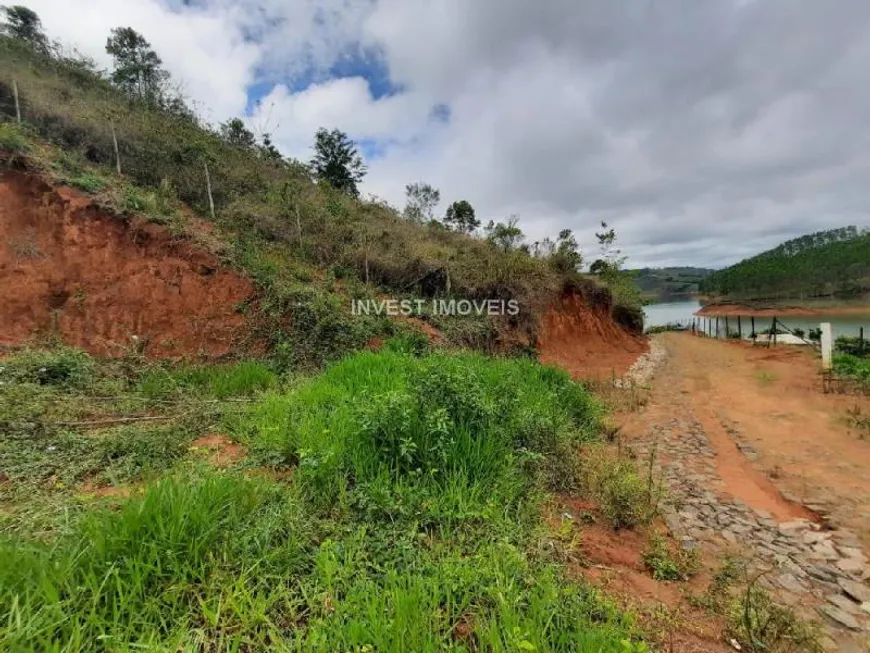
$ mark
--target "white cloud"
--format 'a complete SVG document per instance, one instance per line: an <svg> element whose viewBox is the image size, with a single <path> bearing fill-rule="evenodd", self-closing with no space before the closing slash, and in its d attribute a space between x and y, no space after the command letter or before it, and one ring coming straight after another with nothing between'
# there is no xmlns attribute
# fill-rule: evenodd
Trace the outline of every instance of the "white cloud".
<svg viewBox="0 0 870 653"><path fill-rule="evenodd" d="M846 0L831 5L810 0L776 3L729 0L603 3L598 0L474 0L204 0L183 4L178 0L22 0L41 14L49 35L72 43L107 65L103 46L110 27L130 24L150 40L191 97L211 108L214 121L242 113L250 86L270 88L253 122L271 131L287 154L306 159L317 127L339 127L357 139L375 139L383 145L384 155L372 161L363 189L402 205L405 183L423 180L440 187L444 200L469 199L484 219L518 214L532 239L573 228L587 249L594 249L592 234L602 218L614 225L633 263L724 263L800 233L866 219L870 165L870 87L866 82L870 42L870 3ZM376 100L363 76L331 80L326 73L335 62L362 52L379 54L399 92ZM449 123L434 120L430 112L437 102L449 106ZM311 84L298 92L300 78Z"/></svg>

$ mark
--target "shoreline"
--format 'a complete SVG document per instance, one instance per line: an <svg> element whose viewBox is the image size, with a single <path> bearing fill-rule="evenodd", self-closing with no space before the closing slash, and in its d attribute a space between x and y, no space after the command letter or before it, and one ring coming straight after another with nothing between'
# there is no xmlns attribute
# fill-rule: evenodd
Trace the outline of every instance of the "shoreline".
<svg viewBox="0 0 870 653"><path fill-rule="evenodd" d="M755 306L738 302L710 303L697 311L693 315L703 317L746 316L755 317L802 316L847 315L870 315L870 302L864 302L859 304L851 303L830 306L822 305L815 307L811 305L799 306Z"/></svg>

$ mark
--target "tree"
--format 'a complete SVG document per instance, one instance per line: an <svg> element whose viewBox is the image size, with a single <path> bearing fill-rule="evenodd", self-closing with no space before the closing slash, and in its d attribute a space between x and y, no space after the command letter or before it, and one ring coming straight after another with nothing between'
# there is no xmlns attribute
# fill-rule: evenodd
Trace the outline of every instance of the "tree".
<svg viewBox="0 0 870 653"><path fill-rule="evenodd" d="M223 140L230 145L242 149L253 149L256 145L256 139L253 133L245 127L244 122L238 118L234 118L220 125L220 133Z"/></svg>
<svg viewBox="0 0 870 653"><path fill-rule="evenodd" d="M608 228L607 222L601 222L602 232L596 232L595 235L598 241L601 253L601 257L592 263L590 267L590 272L597 274L618 273L622 265L625 261L625 257L620 257L621 251L616 246L616 234L614 228Z"/></svg>
<svg viewBox="0 0 870 653"><path fill-rule="evenodd" d="M144 102L158 104L164 101L169 74L162 67L162 61L145 38L130 27L114 28L106 44L106 51L114 58L114 70L111 76L112 81L127 94L134 99Z"/></svg>
<svg viewBox="0 0 870 653"><path fill-rule="evenodd" d="M440 201L440 191L436 189L429 184L423 183L415 183L406 185L406 193L407 201L404 213L406 219L418 223L428 222L432 220L434 209Z"/></svg>
<svg viewBox="0 0 870 653"><path fill-rule="evenodd" d="M518 226L518 218L512 215L505 224L501 222L497 223L491 220L485 228L486 235L488 241L503 251L508 252L519 247L524 237L523 233Z"/></svg>
<svg viewBox="0 0 870 653"><path fill-rule="evenodd" d="M444 220L444 224L456 231L464 233L471 233L477 229L480 225L480 221L476 218L474 209L467 200L454 201L448 208Z"/></svg>
<svg viewBox="0 0 870 653"><path fill-rule="evenodd" d="M337 129L329 130L322 128L317 131L314 145L315 155L311 161L310 165L317 179L326 183L355 197L360 197L357 185L365 177L366 169L356 148L356 144L343 132Z"/></svg>
<svg viewBox="0 0 870 653"><path fill-rule="evenodd" d="M265 133L262 137L262 144L260 147L260 152L262 157L267 160L280 162L283 158L280 152L274 144L269 133Z"/></svg>
<svg viewBox="0 0 870 653"><path fill-rule="evenodd" d="M571 230L565 229L560 232L552 254L551 253L550 260L554 268L561 273L574 272L578 271L582 264L582 256L579 250L578 244Z"/></svg>
<svg viewBox="0 0 870 653"><path fill-rule="evenodd" d="M0 11L4 14L5 21L0 28L0 33L25 42L37 50L44 52L48 50L48 41L43 31L41 20L36 12L24 6L16 5L0 7Z"/></svg>

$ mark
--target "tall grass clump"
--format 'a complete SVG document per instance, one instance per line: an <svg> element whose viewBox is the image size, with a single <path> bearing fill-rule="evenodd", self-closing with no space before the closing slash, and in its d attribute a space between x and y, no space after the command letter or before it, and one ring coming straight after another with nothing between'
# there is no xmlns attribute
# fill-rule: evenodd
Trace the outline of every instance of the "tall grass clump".
<svg viewBox="0 0 870 653"><path fill-rule="evenodd" d="M322 375L286 393L268 394L249 416L247 438L251 447L277 464L298 465L298 478L316 502L326 508L342 501L352 501L366 513L395 518L403 515L435 521L483 517L516 509L535 487L570 485L575 471L576 445L596 438L601 408L585 390L564 373L529 360L495 359L469 353L456 355L436 353L420 357L400 351L359 352L326 370Z"/></svg>
<svg viewBox="0 0 870 653"><path fill-rule="evenodd" d="M151 398L164 398L191 393L200 396L222 399L242 395L248 395L273 388L278 385L278 376L266 363L249 360L225 365L206 365L186 366L175 369L154 368L145 373L139 382L138 389L145 396Z"/></svg>
<svg viewBox="0 0 870 653"><path fill-rule="evenodd" d="M228 635L239 629L252 633L269 625L264 613L283 592L302 563L305 543L295 527L299 516L285 494L266 482L230 476L207 475L197 480L167 479L151 487L142 498L128 502L118 512L100 508L85 515L72 531L51 545L18 541L0 542L0 641L4 650L116 650L134 647L177 646L195 633L208 631L218 618Z"/></svg>

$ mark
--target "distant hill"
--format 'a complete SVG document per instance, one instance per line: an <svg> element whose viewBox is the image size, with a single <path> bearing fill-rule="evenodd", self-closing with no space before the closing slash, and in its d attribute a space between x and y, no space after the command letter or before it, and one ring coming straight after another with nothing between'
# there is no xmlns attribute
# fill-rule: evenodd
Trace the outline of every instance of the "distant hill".
<svg viewBox="0 0 870 653"><path fill-rule="evenodd" d="M664 302L690 298L696 296L699 292L699 283L714 270L692 267L669 267L667 268L646 268L629 270L636 286L640 289L644 299Z"/></svg>
<svg viewBox="0 0 870 653"><path fill-rule="evenodd" d="M772 249L706 276L700 286L700 292L722 298L748 300L791 299L800 300L822 297L853 298L870 291L870 231L851 226L804 235L785 242Z"/></svg>

